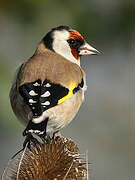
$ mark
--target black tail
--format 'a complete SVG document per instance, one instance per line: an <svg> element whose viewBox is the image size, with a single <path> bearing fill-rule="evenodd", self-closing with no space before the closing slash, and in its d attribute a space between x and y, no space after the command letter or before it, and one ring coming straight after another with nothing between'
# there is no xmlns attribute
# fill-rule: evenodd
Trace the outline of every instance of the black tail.
<svg viewBox="0 0 135 180"><path fill-rule="evenodd" d="M46 118L45 120L40 123L37 123L37 124L33 122L31 121L33 120L30 120L26 128L23 133L23 136L26 136L30 133L34 133L40 136L46 136L46 129L48 121L49 118Z"/></svg>

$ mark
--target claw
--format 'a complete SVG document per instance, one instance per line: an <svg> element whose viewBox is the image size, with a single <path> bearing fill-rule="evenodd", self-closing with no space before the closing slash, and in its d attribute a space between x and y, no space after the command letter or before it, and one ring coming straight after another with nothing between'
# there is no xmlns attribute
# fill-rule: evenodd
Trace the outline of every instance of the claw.
<svg viewBox="0 0 135 180"><path fill-rule="evenodd" d="M39 136L43 142L48 143L50 142L51 138L50 136L45 133Z"/></svg>
<svg viewBox="0 0 135 180"><path fill-rule="evenodd" d="M62 137L61 133L59 132L61 131L57 131L53 133L52 139L56 140L60 137Z"/></svg>
<svg viewBox="0 0 135 180"><path fill-rule="evenodd" d="M27 135L25 140L23 144L23 148L25 148L27 143L29 144L27 146L31 152L31 143L35 144L39 143L37 139L33 137L31 133L27 133L29 134Z"/></svg>

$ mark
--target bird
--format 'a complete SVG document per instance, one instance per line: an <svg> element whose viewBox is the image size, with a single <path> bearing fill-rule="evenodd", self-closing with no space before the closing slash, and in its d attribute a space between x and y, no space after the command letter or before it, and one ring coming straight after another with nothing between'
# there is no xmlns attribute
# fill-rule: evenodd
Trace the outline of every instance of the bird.
<svg viewBox="0 0 135 180"><path fill-rule="evenodd" d="M60 26L52 28L42 39L39 43L34 55L24 62L17 70L12 85L10 92L10 100L12 109L18 119L25 125L25 129L23 132L23 136L27 136L29 134L35 134L41 137L45 137L50 134L54 134L58 132L70 123L77 113L84 99L84 93L87 89L86 80L86 76L84 70L81 68L80 61L81 56L90 55L94 55L100 52L87 43L83 36L77 31L68 26L60 25Z"/></svg>

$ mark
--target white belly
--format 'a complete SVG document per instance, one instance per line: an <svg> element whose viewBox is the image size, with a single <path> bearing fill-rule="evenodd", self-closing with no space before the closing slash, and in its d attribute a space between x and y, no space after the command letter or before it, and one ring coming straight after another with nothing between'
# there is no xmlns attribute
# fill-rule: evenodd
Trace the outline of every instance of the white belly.
<svg viewBox="0 0 135 180"><path fill-rule="evenodd" d="M69 124L74 117L78 111L83 100L84 94L84 92L83 91L79 91L70 98L62 103L46 111L46 116L47 114L49 116L49 120L47 125L47 129L46 132L49 133L57 131L61 129L68 124Z"/></svg>

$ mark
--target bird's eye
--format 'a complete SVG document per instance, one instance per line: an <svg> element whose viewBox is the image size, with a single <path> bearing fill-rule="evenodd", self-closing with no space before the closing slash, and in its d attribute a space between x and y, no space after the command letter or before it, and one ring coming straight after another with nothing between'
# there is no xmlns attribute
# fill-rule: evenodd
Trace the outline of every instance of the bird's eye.
<svg viewBox="0 0 135 180"><path fill-rule="evenodd" d="M74 39L70 39L70 44L74 44L75 42L75 40Z"/></svg>
<svg viewBox="0 0 135 180"><path fill-rule="evenodd" d="M68 40L67 40L70 45L72 45L76 44L76 40L74 39L70 39Z"/></svg>
<svg viewBox="0 0 135 180"><path fill-rule="evenodd" d="M80 46L85 42L82 40L74 39L70 38L72 39L68 39L67 42L68 42L70 47L77 50L81 47Z"/></svg>

